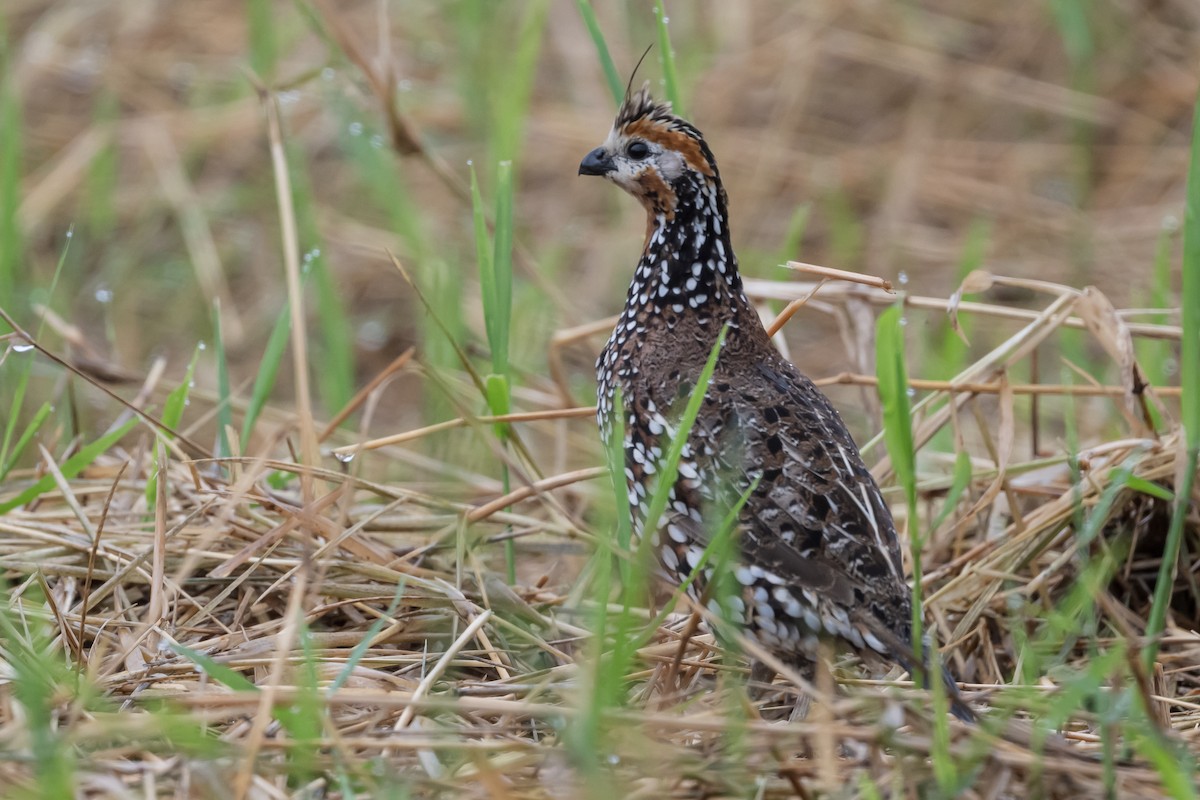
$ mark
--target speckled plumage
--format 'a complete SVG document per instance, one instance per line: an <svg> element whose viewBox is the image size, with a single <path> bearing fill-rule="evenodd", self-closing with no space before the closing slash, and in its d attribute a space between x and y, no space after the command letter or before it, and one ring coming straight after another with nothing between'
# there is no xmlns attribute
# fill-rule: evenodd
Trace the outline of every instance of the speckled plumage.
<svg viewBox="0 0 1200 800"><path fill-rule="evenodd" d="M680 583L693 571L720 519L714 512L759 480L738 517L738 561L730 567L738 584L723 612L779 657L802 668L816 658L819 640L826 637L869 657L895 661L910 670L917 666L911 641L911 591L903 576L899 544L891 514L842 420L827 398L774 348L744 293L728 231L727 201L715 160L700 132L642 89L625 100L606 142L584 157L579 173L605 176L640 200L648 214L646 241L619 320L598 361L598 420L603 438L610 439L617 387L623 400L625 468L635 533L640 535L658 469L684 401L691 393L723 326L729 327L696 423L688 438L668 507L656 534L656 552L668 575ZM689 591L699 599L715 577L707 564ZM971 714L948 679L956 714L966 719Z"/></svg>

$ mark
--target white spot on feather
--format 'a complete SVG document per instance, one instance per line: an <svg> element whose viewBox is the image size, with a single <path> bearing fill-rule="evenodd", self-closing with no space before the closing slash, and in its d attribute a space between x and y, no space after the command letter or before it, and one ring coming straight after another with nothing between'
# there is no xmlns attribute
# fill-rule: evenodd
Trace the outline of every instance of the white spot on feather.
<svg viewBox="0 0 1200 800"><path fill-rule="evenodd" d="M677 555L673 547L669 545L664 545L661 549L661 559L665 566L671 571L678 571L679 564Z"/></svg>

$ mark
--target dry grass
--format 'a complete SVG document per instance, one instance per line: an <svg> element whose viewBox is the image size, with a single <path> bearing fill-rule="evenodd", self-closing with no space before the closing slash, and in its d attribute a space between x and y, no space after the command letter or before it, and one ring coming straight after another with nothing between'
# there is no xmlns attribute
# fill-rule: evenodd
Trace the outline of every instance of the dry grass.
<svg viewBox="0 0 1200 800"><path fill-rule="evenodd" d="M11 580L11 619L33 640L48 627L46 651L67 659L109 702L104 712L74 696L54 704L58 727L77 754L80 791L103 794L114 779L175 796L221 796L229 781L252 796L276 796L299 771L287 748L304 748L313 776L348 773L365 782L368 763L421 796L451 790L501 798L586 795L566 737L587 709L590 596L573 584L591 539L607 535L579 513L596 503L595 468L556 475L489 503L457 504L398 483L376 483L338 469L307 469L290 460L168 458L156 504L147 505L146 482L158 465L150 437L105 453L83 474L0 521L0 560ZM989 720L976 730L955 724L948 747L972 772L964 797L1002 797L1034 784L1051 797L1100 796L1107 781L1122 798L1160 796L1163 776L1126 747L1122 723L1082 708L1071 708L1063 742L1052 736L1044 753L1029 745L1034 727L1015 719L1043 717L1065 685L1071 687L1096 651L1126 650L1134 695L1148 706L1158 735L1200 754L1200 637L1195 628L1200 527L1192 521L1157 672L1144 673L1138 659L1160 547L1165 504L1135 490L1118 493L1098 537L1089 543L1071 521L1096 508L1118 468L1137 452L1134 476L1169 488L1176 472L1178 437L1140 432L1081 451L1076 481L1063 457L1025 461L1014 455L1014 391L1003 380L1039 341L1059 333L1084 295L1065 290L999 348L1006 355L977 362L943 388L923 396L915 428L921 440L953 427L961 438L988 437L996 458L974 455L972 481L925 551L927 608L950 661ZM868 775L882 787L928 783L936 731L921 692L847 677L844 698L807 723L768 723L744 715L739 665L720 656L707 635L688 639L675 677L686 615L673 615L638 654L627 706L607 712L609 778L632 795L739 795L738 787L755 781L761 797L788 796L799 787L857 785ZM1113 574L1095 588L1096 630L1068 647L1034 686L1013 686L1030 643L1014 635L1014 620L1055 614L1091 559L1114 552ZM225 746L181 760L163 740L164 708ZM498 576L496 540L516 538L523 579L510 588ZM237 691L173 647L178 643L243 676L260 689ZM302 738L273 709L301 708L313 702L315 728ZM273 490L274 471L309 474L314 497L305 504L298 483ZM563 413L521 416L522 436L544 427L561 433ZM23 714L9 697L3 740L20 749ZM934 513L947 489L930 464L923 493ZM844 306L872 290L818 292L821 302ZM978 389L997 392L1000 424L978 411L988 395ZM824 738L843 748L827 763L811 758ZM4 773L18 785L27 767L10 760ZM1118 764L1100 758L1103 740L1117 749ZM44 450L40 471L56 471L54 456ZM575 421L573 435L587 437L591 421ZM34 478L32 473L11 480L15 490Z"/></svg>
<svg viewBox="0 0 1200 800"><path fill-rule="evenodd" d="M499 62L471 61L468 15L432 5L316 4L317 37L291 7L277 7L282 56L270 75L247 79L244 8L222 0L161 9L118 3L107 9L19 0L5 4L10 84L22 99L24 164L18 218L25 242L20 303L0 302L26 334L2 340L4 378L35 358L29 393L58 407L0 491L3 504L50 475L48 488L0 516L0 567L8 587L0 654L0 783L5 795L228 797L1193 797L1200 749L1200 503L1191 503L1163 636L1150 642L1145 633L1183 453L1173 370L1181 331L1171 281L1152 277L1156 249L1176 247L1163 219L1181 216L1200 21L1189 2L1115 3L1091 14L1092 54L1070 59L1060 45L1072 29L1039 3L753 3L670 10L693 115L709 135L728 181L749 292L768 318L783 317L780 345L844 407L888 493L897 491L878 437L873 312L904 290L914 378L926 618L984 723L967 728L933 711L927 692L842 662L807 722L764 721L745 691L744 663L700 633L683 602L613 676L619 608L594 588L595 568L611 551L613 507L588 408L590 363L637 251L635 209L569 176L609 123L609 103L573 3L551 4L519 161L514 415L486 416L473 384L388 258L393 251L473 364L483 340L463 164L492 145L471 87ZM287 296L292 304L291 361L247 442L231 435L232 456L211 457L224 397L239 429L266 340ZM330 388L331 331L301 273L317 246L346 305L351 383ZM233 388L226 397L207 349L178 424L161 424L216 305ZM798 249L817 273L771 272L799 205L813 203ZM346 130L375 120L386 162L363 161ZM137 419L133 430L77 471L67 467L101 433ZM56 296L46 296L68 221L79 223ZM371 166L397 185L395 207L371 200ZM989 220L983 264L967 256L977 220ZM282 91L279 117L251 88L253 80ZM383 5L395 34L380 45L371 32ZM626 11L599 7L605 30L621 31ZM517 580L505 580L504 542L513 543ZM613 37L622 64L642 43ZM616 680L620 697L606 706L597 686ZM308 172L283 169L285 146ZM842 281L841 268L879 277Z"/></svg>

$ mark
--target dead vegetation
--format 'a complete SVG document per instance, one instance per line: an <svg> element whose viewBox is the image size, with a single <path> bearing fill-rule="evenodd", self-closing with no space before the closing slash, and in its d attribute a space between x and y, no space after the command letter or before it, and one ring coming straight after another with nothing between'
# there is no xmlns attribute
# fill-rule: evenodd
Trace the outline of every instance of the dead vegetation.
<svg viewBox="0 0 1200 800"><path fill-rule="evenodd" d="M453 790L498 797L582 796L580 772L564 739L588 709L590 619L596 600L573 581L594 539L607 535L582 513L603 497L601 469L572 470L482 504L455 503L398 483L372 482L354 473L370 455L353 459L346 470L263 458L191 459L154 449L154 437L135 436L68 482L57 469L60 459L44 450L37 470L12 476L7 497L43 474L55 476L56 487L0 520L0 560L11 579L10 618L30 638L78 668L110 706L102 713L79 697L63 697L54 705L67 741L78 754L78 782L84 793L104 793L109 781L152 782L159 793L220 795L230 780L251 796L274 796L284 775L364 770L381 763L385 783L389 778L421 795ZM1014 455L1015 388L1003 380L1036 345L1078 319L1072 314L1085 295L1066 289L998 348L945 386L922 395L915 429L920 440L957 427L959 438L990 437L996 457L973 454L971 480L932 537L924 559L929 617L969 696L989 711L978 731L955 724L949 741L939 745L923 692L865 681L849 666L842 698L803 723L762 723L742 705L740 665L721 656L708 636L691 636L680 654L687 613L673 615L638 653L627 705L604 712L609 779L637 794L738 797L746 781L758 781L759 797L790 796L796 787L858 784L866 774L883 787L931 782L930 753L940 746L972 768L963 796L1006 796L1022 785L1040 785L1048 797L1102 796L1106 784L1122 798L1163 794L1163 775L1142 758L1129 755L1121 720L1074 706L1062 721L1063 740L1031 744L1038 721L1055 714L1056 698L1077 687L1089 654L1125 652L1115 670L1101 675L1126 700L1144 703L1164 745L1200 749L1200 639L1195 608L1200 532L1193 509L1155 671L1145 671L1139 658L1170 505L1137 488L1112 491L1122 472L1168 491L1173 484L1180 454L1177 435L1135 434L1080 450L1076 474L1064 455L1031 461ZM1027 686L1013 685L1034 649L1063 647L1040 623L1069 612L1073 588L1089 580L1095 628L1078 631L1063 652L1040 652L1038 663L1054 668ZM201 723L213 740L205 759L173 757L156 728ZM504 581L495 541L516 540L522 578L511 588ZM277 710L316 704L310 739L286 723ZM922 488L932 518L949 487L931 464ZM563 413L524 414L521 435L561 428ZM10 748L23 744L22 715L10 696L4 738ZM309 498L296 480L273 489L272 473L307 474ZM975 411L989 392L998 399L1000 424ZM861 289L816 294L835 306L861 295ZM206 668L212 662L235 672L258 689ZM1104 763L1102 745L1118 748L1119 763ZM20 761L4 769L15 784L23 783ZM147 503L147 481L158 472L157 495ZM584 438L591 420L569 423ZM801 753L839 753L824 762ZM1120 404L1122 387L1102 387ZM798 296L817 287L786 284Z"/></svg>
<svg viewBox="0 0 1200 800"><path fill-rule="evenodd" d="M15 308L0 366L6 402L25 361L35 364L28 390L60 408L1 488L0 565L7 587L0 671L0 785L10 797L64 785L80 796L259 797L1194 797L1200 745L1200 508L1192 492L1160 636L1147 637L1176 488L1187 463L1179 425L1179 311L1171 277L1154 279L1156 248L1171 258L1178 238L1163 219L1181 217L1200 23L1189 3L1117 4L1095 17L1088 72L1064 54L1044 4L746 4L723 4L715 22L674 7L676 47L686 56L686 35L710 36L715 67L697 73L693 105L728 177L750 292L768 318L790 316L779 343L846 408L885 487L893 483L876 418L874 311L904 296L912 370L927 620L984 722L973 729L949 721L897 674L874 679L847 661L805 722L764 722L745 694L743 662L698 633L685 603L664 619L618 675L620 603L596 589L596 565L610 553L613 506L590 417L588 371L636 247L634 213L569 184L574 165L609 122L592 49L570 3L551 4L520 171L518 279L532 288L517 328L519 374L512 416L484 416L472 379L416 319L422 303L388 263L393 251L439 314L436 269L472 269L461 160L485 147L466 99L445 101L438 89L453 79L453 18L427 6L384 48L369 34L380 5L315 6L327 42L293 21L272 80L282 125L243 87L243 11L223 2L187 4L171 12L113 8L110 15L19 0L3 13L12 47L8 80L23 100L26 168L19 197L30 288L49 285L66 220L80 220L59 312ZM442 255L366 201L343 130L368 114L386 121L377 128ZM328 327L300 312L306 255L319 240L353 322L354 392L325 392ZM283 297L293 302L291 344L275 398L244 441L236 433L253 404L251 383ZM211 307L218 305L232 388L225 393L207 355L189 387L183 371ZM814 275L768 272L798 207L812 200L801 257L828 267ZM298 208L275 205L285 143L302 154L311 171ZM473 359L482 338L475 284L463 281L451 330ZM89 191L99 153L119 153L106 228ZM173 259L188 288L157 283L151 266ZM116 111L81 110L68 93L115 98ZM213 456L224 407L229 407L231 455ZM983 217L991 230L972 260L970 223ZM321 87L327 62L354 109ZM827 268L858 268L880 279L849 283ZM628 612L643 628L666 598ZM399 80L418 83L416 101L397 102ZM607 230L579 217L612 208ZM124 434L95 454L87 449L108 431ZM517 579L505 575L510 542Z"/></svg>

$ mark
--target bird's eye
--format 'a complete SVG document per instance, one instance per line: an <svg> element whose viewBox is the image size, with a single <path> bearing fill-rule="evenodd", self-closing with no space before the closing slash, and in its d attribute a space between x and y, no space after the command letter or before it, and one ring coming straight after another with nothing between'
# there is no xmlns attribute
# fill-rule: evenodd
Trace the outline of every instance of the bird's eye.
<svg viewBox="0 0 1200 800"><path fill-rule="evenodd" d="M626 149L626 154L631 158L637 160L645 159L651 152L649 146L643 141L638 140L630 143Z"/></svg>

